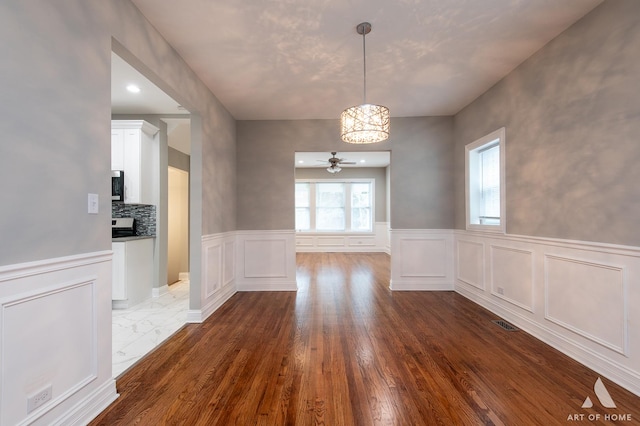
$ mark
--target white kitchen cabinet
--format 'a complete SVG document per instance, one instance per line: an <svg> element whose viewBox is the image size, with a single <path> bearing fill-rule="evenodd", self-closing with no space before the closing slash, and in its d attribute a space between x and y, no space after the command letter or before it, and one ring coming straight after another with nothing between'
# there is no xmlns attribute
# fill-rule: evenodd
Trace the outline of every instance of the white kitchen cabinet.
<svg viewBox="0 0 640 426"><path fill-rule="evenodd" d="M116 129L112 128L111 133L111 170L124 171L124 129Z"/></svg>
<svg viewBox="0 0 640 426"><path fill-rule="evenodd" d="M112 265L112 308L117 309L125 309L152 297L154 238L144 238L112 243L113 256Z"/></svg>
<svg viewBox="0 0 640 426"><path fill-rule="evenodd" d="M112 120L112 170L124 170L124 202L136 204L156 204L155 186L159 178L156 174L159 151L154 140L155 133L160 129L143 120ZM121 168L113 168L118 165Z"/></svg>

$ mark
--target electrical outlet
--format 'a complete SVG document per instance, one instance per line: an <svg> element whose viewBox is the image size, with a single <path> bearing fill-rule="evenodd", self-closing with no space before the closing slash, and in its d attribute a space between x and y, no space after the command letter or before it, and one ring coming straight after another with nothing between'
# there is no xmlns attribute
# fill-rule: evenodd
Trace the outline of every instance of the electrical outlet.
<svg viewBox="0 0 640 426"><path fill-rule="evenodd" d="M502 287L498 287L497 290L498 294L503 295L504 293L504 289Z"/></svg>
<svg viewBox="0 0 640 426"><path fill-rule="evenodd" d="M52 385L50 384L44 388L37 392L27 397L27 414L33 411L44 404L52 399Z"/></svg>

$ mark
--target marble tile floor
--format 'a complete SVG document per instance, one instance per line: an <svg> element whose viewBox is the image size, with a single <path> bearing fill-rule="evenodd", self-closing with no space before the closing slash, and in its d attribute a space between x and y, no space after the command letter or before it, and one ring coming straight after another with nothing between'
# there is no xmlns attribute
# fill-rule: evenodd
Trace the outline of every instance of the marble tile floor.
<svg viewBox="0 0 640 426"><path fill-rule="evenodd" d="M112 311L112 371L113 377L117 377L184 325L186 321L189 299L189 280L183 280L169 286L168 292L156 298L152 298L127 309L117 309Z"/></svg>

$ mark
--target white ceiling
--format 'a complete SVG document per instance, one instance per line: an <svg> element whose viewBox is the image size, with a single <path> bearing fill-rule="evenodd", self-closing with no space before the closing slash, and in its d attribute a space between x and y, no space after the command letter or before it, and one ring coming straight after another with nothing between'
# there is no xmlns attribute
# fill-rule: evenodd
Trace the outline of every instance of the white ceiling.
<svg viewBox="0 0 640 426"><path fill-rule="evenodd" d="M179 108L179 104L116 54L112 52L111 57L111 88L112 114L184 114L188 112L183 109ZM140 93L131 93L126 89L129 84L134 84L140 88Z"/></svg>
<svg viewBox="0 0 640 426"><path fill-rule="evenodd" d="M343 109L362 102L363 71L362 38L354 28L362 21L371 21L374 30L366 37L367 65L367 101L388 106L393 117L407 116L450 115L458 112L545 44L599 4L602 0L317 0L242 0L226 1L198 0L131 0L185 60L237 120L337 118Z"/></svg>
<svg viewBox="0 0 640 426"><path fill-rule="evenodd" d="M390 152L386 151L374 152L343 152L336 152L336 157L349 162L356 162L355 165L340 164L341 167L387 167L390 163ZM330 165L328 159L332 157L331 152L295 152L295 167L300 168L318 168L322 167L326 168Z"/></svg>

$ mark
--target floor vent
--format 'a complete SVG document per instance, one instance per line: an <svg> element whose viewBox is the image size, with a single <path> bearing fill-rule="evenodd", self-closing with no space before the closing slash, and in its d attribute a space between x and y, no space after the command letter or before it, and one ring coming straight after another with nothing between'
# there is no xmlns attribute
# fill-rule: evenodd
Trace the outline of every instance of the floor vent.
<svg viewBox="0 0 640 426"><path fill-rule="evenodd" d="M493 320L492 322L496 324L502 328L507 331L518 331L519 329L511 324L503 320Z"/></svg>

